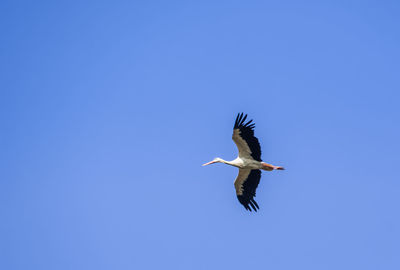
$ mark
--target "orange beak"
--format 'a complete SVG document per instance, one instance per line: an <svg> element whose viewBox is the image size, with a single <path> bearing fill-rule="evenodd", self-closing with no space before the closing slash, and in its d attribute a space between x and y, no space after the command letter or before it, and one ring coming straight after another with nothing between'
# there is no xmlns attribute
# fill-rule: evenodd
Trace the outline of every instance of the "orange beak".
<svg viewBox="0 0 400 270"><path fill-rule="evenodd" d="M203 166L209 165L217 162L218 161L211 161L202 165Z"/></svg>

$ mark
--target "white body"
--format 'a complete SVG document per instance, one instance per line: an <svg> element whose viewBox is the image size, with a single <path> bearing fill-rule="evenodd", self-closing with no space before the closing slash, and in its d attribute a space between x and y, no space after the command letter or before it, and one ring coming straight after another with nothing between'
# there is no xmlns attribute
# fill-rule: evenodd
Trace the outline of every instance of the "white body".
<svg viewBox="0 0 400 270"><path fill-rule="evenodd" d="M237 157L237 158L231 161L226 161L217 157L214 161L223 163L236 167L240 169L248 169L252 170L257 169L263 169L263 167L262 162L257 161L251 158L245 158Z"/></svg>

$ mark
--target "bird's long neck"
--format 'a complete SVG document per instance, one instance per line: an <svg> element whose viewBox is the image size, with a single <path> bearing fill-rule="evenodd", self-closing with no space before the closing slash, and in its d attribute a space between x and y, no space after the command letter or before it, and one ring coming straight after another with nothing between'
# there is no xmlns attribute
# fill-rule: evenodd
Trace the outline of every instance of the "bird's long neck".
<svg viewBox="0 0 400 270"><path fill-rule="evenodd" d="M235 162L235 160L229 161L225 161L227 160L220 159L219 162L232 166L238 167L238 166Z"/></svg>

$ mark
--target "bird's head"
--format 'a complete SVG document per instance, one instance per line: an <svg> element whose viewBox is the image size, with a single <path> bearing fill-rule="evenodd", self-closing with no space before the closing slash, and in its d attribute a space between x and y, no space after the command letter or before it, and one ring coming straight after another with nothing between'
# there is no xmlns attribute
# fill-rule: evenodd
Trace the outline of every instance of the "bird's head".
<svg viewBox="0 0 400 270"><path fill-rule="evenodd" d="M211 161L202 165L203 166L204 166L220 162L222 161L222 159L217 157L218 158L215 158Z"/></svg>

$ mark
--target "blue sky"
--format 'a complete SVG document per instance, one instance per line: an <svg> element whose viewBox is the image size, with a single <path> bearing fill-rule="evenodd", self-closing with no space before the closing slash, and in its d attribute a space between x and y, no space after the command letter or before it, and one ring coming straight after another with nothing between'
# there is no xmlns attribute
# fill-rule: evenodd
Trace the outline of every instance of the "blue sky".
<svg viewBox="0 0 400 270"><path fill-rule="evenodd" d="M400 269L400 220L399 129L400 7L399 1L99 1L3 1L0 5L0 71L1 75L0 124L0 175L0 242L0 269L368 269ZM257 193L260 212L247 212L237 200L233 185L238 170L221 164L205 167L200 165L218 156L227 160L236 158L237 151L231 139L232 127L237 113L243 111L256 121L256 136L261 142L264 161L287 167L284 172L264 172Z"/></svg>

